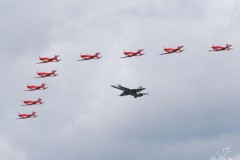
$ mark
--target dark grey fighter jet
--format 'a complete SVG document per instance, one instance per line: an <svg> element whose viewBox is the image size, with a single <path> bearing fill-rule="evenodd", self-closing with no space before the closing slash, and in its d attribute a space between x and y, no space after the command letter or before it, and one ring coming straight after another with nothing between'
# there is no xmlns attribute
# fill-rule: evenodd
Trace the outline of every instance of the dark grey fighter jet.
<svg viewBox="0 0 240 160"><path fill-rule="evenodd" d="M119 89L125 92L123 92L123 93L118 96L125 96L130 95L135 97L133 98L142 97L144 95L148 95L148 93L137 93L140 92L143 90L144 90L146 89L141 87L143 86L138 87L140 88L135 89L131 89L124 87L120 85L117 86L111 85L113 88Z"/></svg>

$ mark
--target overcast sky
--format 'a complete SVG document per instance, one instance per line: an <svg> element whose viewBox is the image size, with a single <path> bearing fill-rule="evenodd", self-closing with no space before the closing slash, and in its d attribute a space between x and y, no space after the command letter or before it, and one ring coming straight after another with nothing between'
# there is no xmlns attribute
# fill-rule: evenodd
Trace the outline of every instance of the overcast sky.
<svg viewBox="0 0 240 160"><path fill-rule="evenodd" d="M240 131L239 127L240 117L240 104L239 100L240 90L240 49L239 45L240 11L240 0L204 0L200 1L184 0L130 0L126 1L118 0L42 0L36 1L24 0L20 1L8 0L0 0L0 50L1 66L0 129L0 154L2 160L40 160L47 159L67 160L154 160L158 159L179 160L208 160L223 148L229 146L232 151L229 156L234 160L240 160ZM110 85L120 84L130 88L136 88L141 85L146 88L148 95L136 99L130 96L120 97L121 91L114 89ZM163 51L163 47L175 47L179 45L184 45L185 53L160 56ZM39 56L53 56L58 53L62 59L59 63L37 64ZM124 59L120 59L124 50L133 51L144 48L145 56ZM53 78L35 79L36 71L50 71L55 68L60 75ZM212 45L224 45L227 43L232 44L234 49L228 52L208 52ZM103 58L90 61L77 61L82 53L92 54L99 51ZM27 84L40 84L45 82L49 88L43 91L25 92ZM30 107L21 106L24 99L34 99L43 98L44 104ZM40 116L34 119L16 120L18 113L30 113L35 110Z"/></svg>

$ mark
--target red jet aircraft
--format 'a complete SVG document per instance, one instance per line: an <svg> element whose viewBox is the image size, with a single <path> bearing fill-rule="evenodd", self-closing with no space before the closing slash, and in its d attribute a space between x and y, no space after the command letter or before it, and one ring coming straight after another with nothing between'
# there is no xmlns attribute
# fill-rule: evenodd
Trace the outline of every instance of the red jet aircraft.
<svg viewBox="0 0 240 160"><path fill-rule="evenodd" d="M34 118L38 116L37 114L36 116L36 112L32 112L31 114L25 114L27 113L20 114L19 112L18 116L21 117L17 119L21 119Z"/></svg>
<svg viewBox="0 0 240 160"><path fill-rule="evenodd" d="M57 73L56 75L56 70L52 70L52 72L38 72L36 73L40 76L38 77L34 77L37 78L41 78L50 77L54 77L58 75Z"/></svg>
<svg viewBox="0 0 240 160"><path fill-rule="evenodd" d="M164 48L164 52L165 50L166 52L159 55L161 55L175 53L180 53L184 51L184 50L181 49L185 46L179 46L176 48Z"/></svg>
<svg viewBox="0 0 240 160"><path fill-rule="evenodd" d="M80 56L82 59L78 61L87 60L94 59L98 59L102 57L99 57L99 54L101 53L98 52L93 55L85 54L81 54Z"/></svg>
<svg viewBox="0 0 240 160"><path fill-rule="evenodd" d="M233 45L226 44L226 46L214 46L213 44L212 49L214 49L209 51L228 51L234 48L229 48Z"/></svg>
<svg viewBox="0 0 240 160"><path fill-rule="evenodd" d="M39 60L42 61L36 64L42 63L55 62L57 62L61 60L62 59L58 59L59 55L55 55L55 56L51 58L47 57L39 57Z"/></svg>
<svg viewBox="0 0 240 160"><path fill-rule="evenodd" d="M41 90L47 89L46 84L42 83L42 84L38 86L34 85L27 85L27 88L30 89L25 91L28 91Z"/></svg>
<svg viewBox="0 0 240 160"><path fill-rule="evenodd" d="M138 49L138 51L136 52L130 51L126 52L125 50L123 54L127 56L124 57L120 57L123 58L127 58L135 56L141 56L145 54L146 53L142 53L143 49Z"/></svg>
<svg viewBox="0 0 240 160"><path fill-rule="evenodd" d="M45 103L41 101L43 100L40 98L36 99L38 100L26 100L22 101L26 104L24 105L39 105Z"/></svg>

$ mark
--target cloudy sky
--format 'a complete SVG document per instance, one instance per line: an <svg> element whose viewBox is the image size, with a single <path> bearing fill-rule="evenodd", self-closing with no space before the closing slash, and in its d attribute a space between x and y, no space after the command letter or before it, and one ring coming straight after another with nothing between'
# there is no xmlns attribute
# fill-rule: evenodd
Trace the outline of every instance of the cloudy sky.
<svg viewBox="0 0 240 160"><path fill-rule="evenodd" d="M23 1L5 0L0 0L0 50L1 66L0 129L0 151L1 159L8 160L40 160L44 159L71 160L149 160L161 159L208 160L229 145L231 149L229 156L234 160L240 160L240 135L239 122L240 104L239 100L240 90L240 49L239 45L240 11L240 0L204 0L200 1L184 0L131 0L127 1L115 0L72 0L68 1L60 0ZM131 88L135 88L142 85L150 95L135 99L131 96L119 97L120 91L109 86L119 84ZM185 53L160 56L163 51L163 47L174 47L180 45L185 45ZM37 64L39 56L52 56L58 53L62 59L59 63ZM54 78L40 79L35 79L36 71L50 71L55 68L60 75ZM133 51L144 48L145 56L125 59L120 59L124 50ZM88 61L77 61L82 53L94 53L101 52L103 59ZM234 49L228 52L207 52L212 45L224 45L227 43L232 44ZM49 88L43 91L29 92L24 92L27 84L40 84L45 82ZM28 107L21 106L24 99L37 99L40 96L45 103L41 105ZM40 117L24 120L16 120L18 113L29 113L35 110Z"/></svg>

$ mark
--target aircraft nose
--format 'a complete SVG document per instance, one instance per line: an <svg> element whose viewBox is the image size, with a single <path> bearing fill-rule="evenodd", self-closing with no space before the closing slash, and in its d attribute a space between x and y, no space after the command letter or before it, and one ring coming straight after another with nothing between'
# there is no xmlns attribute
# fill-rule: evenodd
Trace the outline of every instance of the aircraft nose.
<svg viewBox="0 0 240 160"><path fill-rule="evenodd" d="M145 90L147 88L142 88L142 90Z"/></svg>

